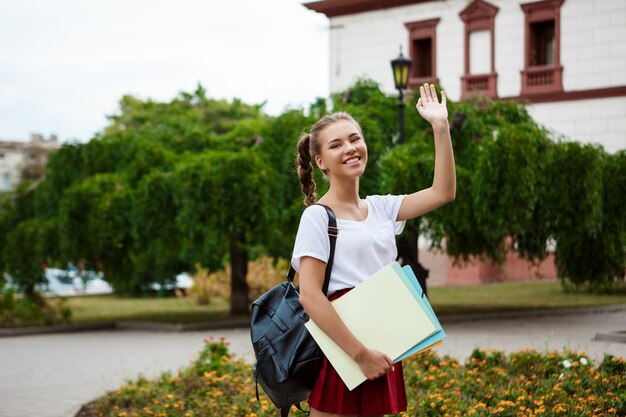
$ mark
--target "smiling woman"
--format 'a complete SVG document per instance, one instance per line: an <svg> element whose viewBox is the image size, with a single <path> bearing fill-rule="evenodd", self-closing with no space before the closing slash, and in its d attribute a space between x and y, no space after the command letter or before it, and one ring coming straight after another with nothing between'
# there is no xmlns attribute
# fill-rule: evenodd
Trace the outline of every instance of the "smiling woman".
<svg viewBox="0 0 626 417"><path fill-rule="evenodd" d="M420 98L416 106L420 115L431 123L434 134L436 159L433 183L431 187L406 195L374 195L361 199L359 192L360 177L365 173L368 157L366 141L359 123L346 113L336 113L325 116L313 125L310 132L302 135L298 144L298 170L306 207L302 215L293 252L292 265L300 274L300 302L311 319L348 355L356 361L368 380L350 392L326 358L310 395L311 416L395 414L406 410L407 405L402 364L395 363L385 354L368 348L355 338L332 307L327 296L332 300L341 296L397 258L395 236L401 233L407 220L423 215L454 199L456 190L456 178L453 154L448 124L445 93L438 99L434 86L426 84L420 88ZM326 295L323 291L326 268L331 252L327 229L328 217L326 209L316 203L313 162L330 181L330 189L318 202L327 206L336 214L338 231L334 260Z"/></svg>

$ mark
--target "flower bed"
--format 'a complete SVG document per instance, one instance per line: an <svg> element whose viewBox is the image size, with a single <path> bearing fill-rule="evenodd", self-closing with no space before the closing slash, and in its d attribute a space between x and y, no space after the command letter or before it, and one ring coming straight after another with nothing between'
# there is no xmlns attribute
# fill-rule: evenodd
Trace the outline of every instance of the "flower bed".
<svg viewBox="0 0 626 417"><path fill-rule="evenodd" d="M409 408L402 416L438 417L473 416L477 417L492 416L530 417L535 416L626 416L626 360L608 355L596 365L582 353L569 351L541 353L533 350L524 350L508 354L496 351L475 350L465 364L449 357L441 357L433 353L423 353L403 361ZM179 370L177 374L164 373L158 379L148 380L142 377L87 405L78 414L82 417L129 417L150 416L167 417L180 416L189 417L212 416L266 417L279 415L273 405L260 390L260 401L256 400L251 365L229 354L227 341L206 340L205 347L189 367ZM294 406L294 416L303 416Z"/></svg>

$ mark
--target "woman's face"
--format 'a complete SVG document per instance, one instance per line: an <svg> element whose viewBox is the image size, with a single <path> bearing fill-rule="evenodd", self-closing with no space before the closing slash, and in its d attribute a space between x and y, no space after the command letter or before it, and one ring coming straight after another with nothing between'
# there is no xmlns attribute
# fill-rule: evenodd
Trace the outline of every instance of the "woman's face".
<svg viewBox="0 0 626 417"><path fill-rule="evenodd" d="M320 135L320 155L315 156L316 162L319 168L323 171L330 177L357 177L363 174L367 161L367 148L362 134L356 124L347 120L340 120L330 125L323 130Z"/></svg>

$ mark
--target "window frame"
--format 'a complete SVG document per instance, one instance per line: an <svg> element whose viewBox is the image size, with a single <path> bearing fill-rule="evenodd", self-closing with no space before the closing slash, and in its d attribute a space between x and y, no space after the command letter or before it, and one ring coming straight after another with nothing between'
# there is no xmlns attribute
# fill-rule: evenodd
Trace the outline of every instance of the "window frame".
<svg viewBox="0 0 626 417"><path fill-rule="evenodd" d="M498 12L499 8L483 0L475 0L458 14L464 23L464 73L461 79L462 88L461 93L461 100L473 95L480 94L492 98L497 98L497 74L495 70L495 17ZM490 72L483 74L470 74L470 68L471 51L470 48L470 36L473 31L485 30L489 31L490 41Z"/></svg>
<svg viewBox="0 0 626 417"><path fill-rule="evenodd" d="M524 54L524 68L521 72L521 97L561 92L563 92L563 86L562 79L563 67L560 60L560 9L565 0L543 0L543 1L521 4L520 6L525 15ZM549 65L540 65L542 66L531 65L531 26L532 24L552 20L554 21L554 63Z"/></svg>
<svg viewBox="0 0 626 417"><path fill-rule="evenodd" d="M425 77L414 77L411 70L409 77L409 87L414 87L422 84L426 82L438 84L436 58L437 55L436 50L436 27L440 20L440 18L435 18L418 21L404 23L409 33L409 56L415 66L417 56L414 47L414 41L424 39L431 39L431 76Z"/></svg>

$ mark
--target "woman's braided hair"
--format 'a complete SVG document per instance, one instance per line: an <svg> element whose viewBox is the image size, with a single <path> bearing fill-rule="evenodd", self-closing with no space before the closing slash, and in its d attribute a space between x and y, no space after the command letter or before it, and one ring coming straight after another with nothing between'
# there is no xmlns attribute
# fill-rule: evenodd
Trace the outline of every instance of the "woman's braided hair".
<svg viewBox="0 0 626 417"><path fill-rule="evenodd" d="M313 176L313 166L312 162L315 157L320 154L320 149L319 142L322 131L333 123L343 120L349 121L355 124L361 132L361 128L358 122L350 115L344 112L338 112L324 116L312 126L310 133L303 133L300 138L297 147L297 156L296 160L301 187L302 191L305 196L304 203L307 206L314 204L316 200L315 190L316 186Z"/></svg>

